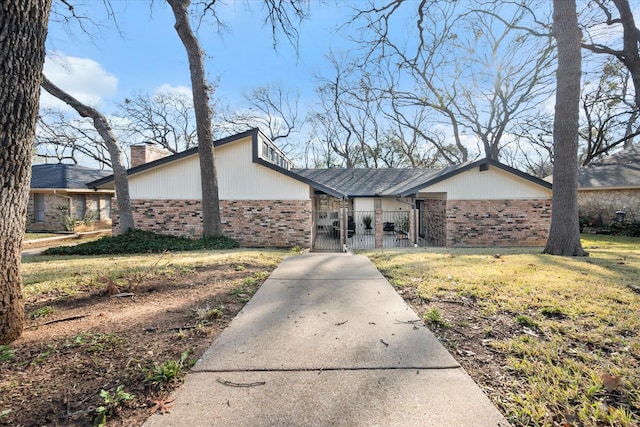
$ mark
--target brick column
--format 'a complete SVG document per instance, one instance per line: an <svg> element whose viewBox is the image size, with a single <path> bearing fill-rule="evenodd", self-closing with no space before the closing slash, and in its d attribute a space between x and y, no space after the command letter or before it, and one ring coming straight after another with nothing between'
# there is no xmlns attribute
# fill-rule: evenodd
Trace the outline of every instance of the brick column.
<svg viewBox="0 0 640 427"><path fill-rule="evenodd" d="M416 227L416 223L415 221L416 217L417 209L412 208L409 212L409 242L412 247L416 243L416 235L415 231Z"/></svg>
<svg viewBox="0 0 640 427"><path fill-rule="evenodd" d="M383 234L384 236L383 227L383 213L382 209L375 209L374 212L375 246L375 248L383 248Z"/></svg>

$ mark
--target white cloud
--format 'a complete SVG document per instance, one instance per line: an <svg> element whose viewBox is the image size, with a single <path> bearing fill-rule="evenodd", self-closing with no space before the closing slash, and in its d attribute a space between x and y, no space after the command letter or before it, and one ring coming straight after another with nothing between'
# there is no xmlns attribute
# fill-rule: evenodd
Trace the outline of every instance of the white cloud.
<svg viewBox="0 0 640 427"><path fill-rule="evenodd" d="M192 99L192 91L190 87L184 86L173 86L167 83L166 83L154 89L154 94L172 94L184 96L188 99Z"/></svg>
<svg viewBox="0 0 640 427"><path fill-rule="evenodd" d="M44 73L54 84L84 103L97 108L101 106L104 99L115 95L117 91L118 78L108 72L97 62L91 59L68 56L58 50L47 55L44 66ZM65 110L70 110L68 106L43 90L41 97L40 106L47 108L59 108Z"/></svg>

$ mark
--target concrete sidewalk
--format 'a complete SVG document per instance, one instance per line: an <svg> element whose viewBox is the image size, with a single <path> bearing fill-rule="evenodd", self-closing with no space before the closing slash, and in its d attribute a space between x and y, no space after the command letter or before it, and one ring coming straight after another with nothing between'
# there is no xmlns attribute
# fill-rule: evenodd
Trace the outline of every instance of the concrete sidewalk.
<svg viewBox="0 0 640 427"><path fill-rule="evenodd" d="M333 254L308 254L286 259L270 276L251 300L205 353L187 376L184 384L175 394L170 414L150 416L145 426L411 426L505 426L509 425L489 400L365 256Z"/></svg>

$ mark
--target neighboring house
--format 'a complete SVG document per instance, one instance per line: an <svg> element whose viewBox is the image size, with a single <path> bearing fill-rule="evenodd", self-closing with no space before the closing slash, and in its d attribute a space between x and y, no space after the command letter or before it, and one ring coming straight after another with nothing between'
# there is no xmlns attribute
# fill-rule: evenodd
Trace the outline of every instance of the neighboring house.
<svg viewBox="0 0 640 427"><path fill-rule="evenodd" d="M579 169L579 179L578 200L580 215L588 225L597 226L607 225L621 217L617 212L624 212L625 219L629 221L640 221L640 149L637 145L607 157L601 161Z"/></svg>
<svg viewBox="0 0 640 427"><path fill-rule="evenodd" d="M259 130L255 129L214 142L224 234L237 239L244 246L299 247L321 250L341 250L345 248L388 247L402 245L445 246L539 246L546 242L551 216L551 184L492 160L482 160L438 170L412 169L296 169L291 161ZM131 201L136 227L176 235L198 237L202 235L200 166L197 147L184 152L134 167L128 171ZM113 190L113 176L88 184L96 189ZM114 232L119 223L114 215Z"/></svg>
<svg viewBox="0 0 640 427"><path fill-rule="evenodd" d="M115 191L108 189L95 190L88 187L87 183L112 174L108 171L91 169L76 165L59 163L57 164L37 164L32 166L30 197L27 212L26 231L31 232L45 231L50 232L68 231L75 220L90 219L95 228L111 228L111 201Z"/></svg>

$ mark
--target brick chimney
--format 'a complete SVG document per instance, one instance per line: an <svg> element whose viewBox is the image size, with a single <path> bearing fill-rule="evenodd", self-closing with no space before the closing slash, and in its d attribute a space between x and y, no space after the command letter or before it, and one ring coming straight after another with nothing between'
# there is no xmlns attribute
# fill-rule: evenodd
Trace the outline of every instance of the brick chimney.
<svg viewBox="0 0 640 427"><path fill-rule="evenodd" d="M147 163L154 161L167 156L170 154L168 151L152 146L148 144L144 144L140 145L132 145L130 148L130 154L131 168Z"/></svg>

